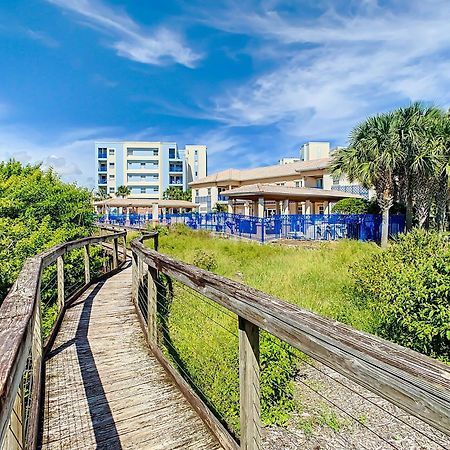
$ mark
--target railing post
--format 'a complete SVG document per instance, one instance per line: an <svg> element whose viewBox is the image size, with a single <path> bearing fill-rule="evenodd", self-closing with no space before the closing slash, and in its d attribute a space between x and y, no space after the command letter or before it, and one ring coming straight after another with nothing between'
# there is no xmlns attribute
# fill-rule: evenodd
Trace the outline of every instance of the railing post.
<svg viewBox="0 0 450 450"><path fill-rule="evenodd" d="M147 272L148 270L147 285L147 328L148 338L148 342L156 345L157 341L157 325L156 321L157 309L157 287L156 283L157 271L149 266L148 265Z"/></svg>
<svg viewBox="0 0 450 450"><path fill-rule="evenodd" d="M126 261L127 255L127 250L126 239L126 235L124 235L122 239L123 256L123 261Z"/></svg>
<svg viewBox="0 0 450 450"><path fill-rule="evenodd" d="M63 256L61 256L57 258L57 289L58 293L57 294L59 308L60 310L64 306L65 300L65 294L64 289L65 291L64 282L64 263Z"/></svg>
<svg viewBox="0 0 450 450"><path fill-rule="evenodd" d="M85 280L85 284L91 283L90 282L90 267L89 248L89 244L88 244L84 246L84 260Z"/></svg>
<svg viewBox="0 0 450 450"><path fill-rule="evenodd" d="M136 305L137 303L137 296L139 283L139 279L138 268L139 264L138 259L138 255L134 252L132 252L132 300Z"/></svg>
<svg viewBox="0 0 450 450"><path fill-rule="evenodd" d="M113 269L117 269L118 267L118 238L114 238L113 241Z"/></svg>
<svg viewBox="0 0 450 450"><path fill-rule="evenodd" d="M241 443L240 448L244 450L259 450L261 446L260 400L260 380L259 357L259 328L255 325L239 316L239 363L240 385L240 413L241 435Z"/></svg>
<svg viewBox="0 0 450 450"><path fill-rule="evenodd" d="M23 412L23 383L21 382L18 389L14 402L13 408L6 433L3 442L0 442L0 448L3 450L22 450L24 447L23 424L22 422Z"/></svg>

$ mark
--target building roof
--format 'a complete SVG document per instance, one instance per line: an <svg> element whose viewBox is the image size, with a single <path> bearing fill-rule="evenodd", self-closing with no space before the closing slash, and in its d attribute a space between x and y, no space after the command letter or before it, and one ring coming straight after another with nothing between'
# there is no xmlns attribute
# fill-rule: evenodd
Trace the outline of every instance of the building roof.
<svg viewBox="0 0 450 450"><path fill-rule="evenodd" d="M126 198L116 197L100 201L94 202L95 206L122 207L147 207L151 208L154 204L158 204L159 207L176 208L195 208L199 205L188 201L180 200L173 200L137 198Z"/></svg>
<svg viewBox="0 0 450 450"><path fill-rule="evenodd" d="M335 190L328 190L317 188L301 188L268 184L254 184L252 185L242 186L237 188L221 192L221 195L227 196L231 199L254 199L262 197L266 199L275 200L280 200L287 199L297 201L313 200L320 201L328 200L335 201L345 198L363 198L362 196L341 191Z"/></svg>
<svg viewBox="0 0 450 450"><path fill-rule="evenodd" d="M237 169L229 169L198 179L188 184L192 187L195 187L206 184L231 182L255 181L273 178L295 176L302 172L326 169L330 163L330 158L324 158L310 161L301 161L288 164L266 166L250 169L241 170Z"/></svg>

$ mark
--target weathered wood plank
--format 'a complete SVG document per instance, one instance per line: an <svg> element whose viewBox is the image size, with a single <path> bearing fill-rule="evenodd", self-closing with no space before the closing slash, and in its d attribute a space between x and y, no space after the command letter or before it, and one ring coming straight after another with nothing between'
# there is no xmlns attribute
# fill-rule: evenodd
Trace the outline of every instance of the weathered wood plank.
<svg viewBox="0 0 450 450"><path fill-rule="evenodd" d="M358 331L338 322L324 318L257 290L174 259L149 249L137 240L131 242L131 249L149 266L181 282L240 316L292 345L305 353L419 418L447 434L450 434L450 392L448 388L450 381L450 367L430 358L372 335Z"/></svg>
<svg viewBox="0 0 450 450"><path fill-rule="evenodd" d="M144 335L141 331L131 298L131 269L128 268L102 283L89 288L75 304L67 309L63 322L46 363L46 391L42 445L43 449L63 448L67 449L92 448L188 449L215 450L221 448L211 433L153 355L149 352Z"/></svg>
<svg viewBox="0 0 450 450"><path fill-rule="evenodd" d="M240 354L239 359L240 387L240 413L241 435L241 449L246 450L257 450L261 449L261 435L260 406L260 379L259 356L259 328L243 318L239 317L239 350Z"/></svg>
<svg viewBox="0 0 450 450"><path fill-rule="evenodd" d="M39 305L39 295L40 277L43 269L72 249L79 248L90 243L96 243L126 235L125 230L105 237L98 236L85 238L56 246L26 260L17 280L0 307L0 445L2 442L12 413L13 405L32 345L35 327L36 312ZM31 422L37 420L37 413L40 384L38 367L34 365L33 369L36 379L37 392L33 392L32 412L30 422L30 428L35 431L37 423Z"/></svg>

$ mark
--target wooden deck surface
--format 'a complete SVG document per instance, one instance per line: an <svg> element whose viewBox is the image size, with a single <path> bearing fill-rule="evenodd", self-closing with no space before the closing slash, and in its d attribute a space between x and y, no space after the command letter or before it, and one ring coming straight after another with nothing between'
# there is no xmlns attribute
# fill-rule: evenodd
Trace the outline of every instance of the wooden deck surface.
<svg viewBox="0 0 450 450"><path fill-rule="evenodd" d="M61 328L46 362L45 397L42 437L42 449L207 449L213 450L222 448L167 374L147 348L131 299L131 267L114 276L93 286L80 297L66 313Z"/></svg>

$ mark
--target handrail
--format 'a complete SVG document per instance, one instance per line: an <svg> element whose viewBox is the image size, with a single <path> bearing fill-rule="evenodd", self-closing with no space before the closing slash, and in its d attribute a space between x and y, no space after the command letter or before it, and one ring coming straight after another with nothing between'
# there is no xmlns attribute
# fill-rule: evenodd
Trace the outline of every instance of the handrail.
<svg viewBox="0 0 450 450"><path fill-rule="evenodd" d="M113 250L113 270L119 268L118 241L121 237L125 246L126 230L108 235L88 237L57 245L37 255L27 259L16 281L0 307L0 448L4 444L10 430L13 435L7 448L35 448L37 443L38 420L41 391L41 374L43 361L42 356L45 349L42 342L41 327L40 286L42 271L54 262L58 261L58 297L60 305L60 318L64 312L64 267L62 257L73 249L85 248L85 285L75 293L73 297L80 293L91 284L89 268L89 253L88 246L112 239L114 243ZM20 414L12 414L16 407L21 411L21 387L22 377L31 353L33 382L31 415L28 420L29 426L29 432L21 429Z"/></svg>
<svg viewBox="0 0 450 450"><path fill-rule="evenodd" d="M143 244L144 236L130 242L133 255L140 265L146 264L152 277L158 272L173 278L236 314L239 318L240 340L242 345L241 330L250 342L252 338L246 327L253 327L253 333L261 328L350 379L450 436L450 366L414 351L324 317L237 282L196 267L150 249ZM257 448L252 446L246 447L245 443L241 448ZM243 380L241 375L241 390Z"/></svg>

